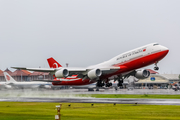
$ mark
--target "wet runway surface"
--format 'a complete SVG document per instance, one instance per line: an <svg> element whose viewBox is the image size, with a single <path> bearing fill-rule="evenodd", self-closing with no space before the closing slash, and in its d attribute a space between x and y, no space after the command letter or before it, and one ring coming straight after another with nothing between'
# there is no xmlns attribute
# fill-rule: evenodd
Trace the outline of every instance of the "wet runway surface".
<svg viewBox="0 0 180 120"><path fill-rule="evenodd" d="M116 90L112 89L100 89L99 91L95 91L95 88L94 91L88 91L88 89L69 89L51 90L45 89L37 90L25 89L23 90L17 89L13 90L0 90L0 97L32 97L47 96L52 97L56 96L59 97L64 96L68 96L80 94L87 94L85 95L92 94L158 94L175 95L180 95L180 91L175 91L171 89L133 89L135 90L120 89Z"/></svg>
<svg viewBox="0 0 180 120"><path fill-rule="evenodd" d="M170 89L164 90L166 89L158 89L154 90L144 89L133 89L135 90L120 89L117 91L114 90L114 89L95 91L90 91L90 92L86 89L65 89L63 90L0 90L0 101L5 101L24 102L53 102L64 103L62 102L71 103L108 103L115 104L113 103L120 104L143 104L162 105L180 105L180 100L178 99L135 99L115 98L94 98L90 97L90 94L168 94L173 95L171 94L177 95L175 94L180 94L180 91L174 91ZM87 97L82 97L77 94L85 94L86 96Z"/></svg>
<svg viewBox="0 0 180 120"><path fill-rule="evenodd" d="M180 105L180 100L178 99L129 99L123 98L125 99L121 98L39 98L25 97L17 98L11 97L13 98L7 97L9 98L0 98L0 101L5 101L22 102L48 102L65 103L107 103L111 104L109 103L115 104L113 103L120 104L143 104L160 105Z"/></svg>

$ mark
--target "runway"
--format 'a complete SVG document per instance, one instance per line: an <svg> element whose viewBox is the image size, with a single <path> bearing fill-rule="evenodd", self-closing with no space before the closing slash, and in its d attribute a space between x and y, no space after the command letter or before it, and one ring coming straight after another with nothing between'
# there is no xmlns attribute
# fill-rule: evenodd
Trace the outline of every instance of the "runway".
<svg viewBox="0 0 180 120"><path fill-rule="evenodd" d="M30 97L47 96L51 97L55 96L59 97L72 95L83 94L87 94L85 95L92 94L158 94L175 95L180 95L180 91L175 91L171 89L132 89L134 90L120 89L116 90L112 89L100 89L99 91L95 91L95 88L94 91L88 91L88 89L68 89L52 90L48 90L44 89L40 90L36 90L26 89L22 90L20 89L10 90L4 89L6 90L0 90L0 97L17 97L15 96L22 97Z"/></svg>
<svg viewBox="0 0 180 120"><path fill-rule="evenodd" d="M0 101L4 101L19 102L48 102L65 103L104 103L115 104L113 103L120 104L143 104L160 105L180 105L180 100L178 99L134 99L118 98L41 98L33 97L35 98L29 97L23 97L13 98L15 97L9 98L10 97L6 98L0 98Z"/></svg>
<svg viewBox="0 0 180 120"><path fill-rule="evenodd" d="M0 93L0 101L4 101L23 102L45 102L70 103L104 103L115 104L113 103L120 104L136 104L134 103L141 104L161 105L180 105L180 100L178 99L135 99L129 98L131 99L119 98L93 98L89 95L92 94L171 94L169 95L176 94L180 94L180 92L178 91L169 90L161 89L154 90L144 89L135 89L130 91L126 89L119 89L118 91L112 90L114 89L96 91L92 91L90 92L86 89L66 89L62 90L15 90L1 90ZM78 94L83 94L87 97L83 97Z"/></svg>

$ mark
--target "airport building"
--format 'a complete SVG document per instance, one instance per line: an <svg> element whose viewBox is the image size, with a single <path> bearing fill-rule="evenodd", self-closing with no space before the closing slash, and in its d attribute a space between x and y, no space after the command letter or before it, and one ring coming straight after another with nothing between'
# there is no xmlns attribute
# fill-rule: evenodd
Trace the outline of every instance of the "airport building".
<svg viewBox="0 0 180 120"><path fill-rule="evenodd" d="M151 74L148 78L140 80L137 82L135 82L135 88L142 88L146 87L151 88L168 88L169 82L169 80L165 77L161 75L157 74Z"/></svg>
<svg viewBox="0 0 180 120"><path fill-rule="evenodd" d="M41 79L48 79L52 80L53 78L53 76L48 73L40 72L32 72L32 73L28 71L24 70L16 70L13 72L11 72L8 68L4 71L0 70L0 81L3 81L4 83L5 79L3 72L6 72L14 78L15 80L20 82L21 81L31 81Z"/></svg>
<svg viewBox="0 0 180 120"><path fill-rule="evenodd" d="M173 87L170 85L174 83L178 83L180 82L179 75L180 74L160 74L152 70L149 70L151 74L150 75L149 77L145 79L141 79L137 82L135 82L135 88L142 88L146 87L151 88L169 88Z"/></svg>
<svg viewBox="0 0 180 120"><path fill-rule="evenodd" d="M160 74L165 77L169 80L170 83L179 82L180 82L179 75L180 77L180 74Z"/></svg>

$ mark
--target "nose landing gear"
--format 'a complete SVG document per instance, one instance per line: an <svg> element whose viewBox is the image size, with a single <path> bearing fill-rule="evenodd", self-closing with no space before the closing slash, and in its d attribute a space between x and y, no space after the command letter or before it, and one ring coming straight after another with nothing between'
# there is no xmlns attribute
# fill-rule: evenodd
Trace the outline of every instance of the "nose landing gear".
<svg viewBox="0 0 180 120"><path fill-rule="evenodd" d="M159 70L159 67L157 65L158 62L156 62L155 65L154 70L157 70L155 71Z"/></svg>
<svg viewBox="0 0 180 120"><path fill-rule="evenodd" d="M154 70L157 70L155 71L159 70L159 67L155 66L157 67L154 67Z"/></svg>

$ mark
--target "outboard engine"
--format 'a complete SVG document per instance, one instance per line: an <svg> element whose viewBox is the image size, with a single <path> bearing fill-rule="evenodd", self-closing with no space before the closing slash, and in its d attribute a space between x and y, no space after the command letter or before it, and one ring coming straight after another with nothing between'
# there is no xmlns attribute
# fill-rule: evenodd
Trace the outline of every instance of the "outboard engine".
<svg viewBox="0 0 180 120"><path fill-rule="evenodd" d="M63 68L61 69L56 72L55 73L55 77L57 78L61 78L68 77L69 73L70 72L66 69Z"/></svg>
<svg viewBox="0 0 180 120"><path fill-rule="evenodd" d="M144 69L145 70L137 70L135 74L135 77L139 79L144 79L149 77L150 73L148 70Z"/></svg>

